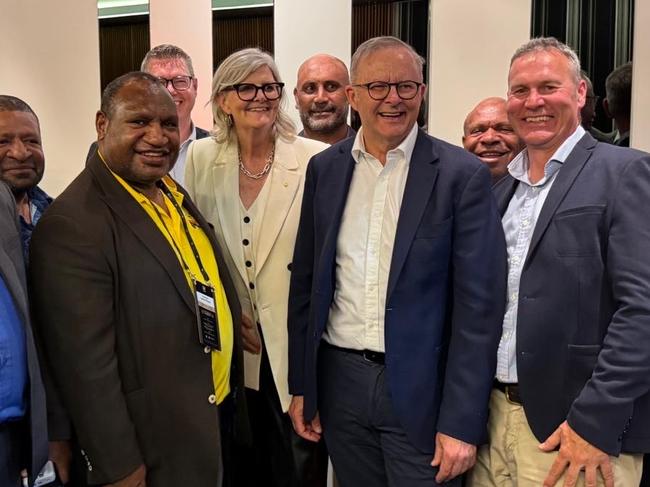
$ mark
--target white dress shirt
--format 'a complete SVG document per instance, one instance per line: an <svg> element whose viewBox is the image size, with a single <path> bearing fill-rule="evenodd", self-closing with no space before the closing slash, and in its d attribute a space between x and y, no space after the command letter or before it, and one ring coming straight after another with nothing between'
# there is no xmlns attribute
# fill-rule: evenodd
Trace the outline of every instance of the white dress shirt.
<svg viewBox="0 0 650 487"><path fill-rule="evenodd" d="M415 125L399 146L387 153L385 166L365 150L362 127L356 136L352 149L352 156L356 163L352 177L337 242L335 291L328 322L323 338L332 345L359 350L366 349L384 353L384 322L387 286L399 214L411 157L419 128Z"/></svg>
<svg viewBox="0 0 650 487"><path fill-rule="evenodd" d="M567 138L545 165L543 177L535 183L531 183L528 175L529 165L527 150L523 151L508 164L508 171L519 183L504 215L502 221L506 240L508 260L507 301L504 318L502 336L498 347L496 377L498 381L505 383L518 383L516 356L516 337L519 290L521 275L537 220L558 172L575 146L585 133L584 129L579 125L572 135Z"/></svg>
<svg viewBox="0 0 650 487"><path fill-rule="evenodd" d="M197 137L196 128L192 123L192 129L189 138L182 142L180 146L178 155L174 166L169 173L170 176L182 186L184 187L184 179L187 153L190 143L196 140Z"/></svg>

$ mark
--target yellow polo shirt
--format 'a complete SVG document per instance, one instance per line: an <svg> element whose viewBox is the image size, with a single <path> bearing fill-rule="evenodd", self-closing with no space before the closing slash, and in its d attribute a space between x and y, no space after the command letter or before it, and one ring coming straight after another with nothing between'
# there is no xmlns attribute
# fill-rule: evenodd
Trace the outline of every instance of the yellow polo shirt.
<svg viewBox="0 0 650 487"><path fill-rule="evenodd" d="M232 357L233 341L233 326L231 313L219 274L215 256L212 247L208 238L196 221L182 205L184 195L177 191L176 185L170 177L166 176L162 180L182 209L187 222L190 234L211 284L214 288L218 322L221 344L221 351L212 350L212 372L217 404L221 403L230 392L230 366ZM142 207L153 221L169 243L185 273L188 283L194 295L194 288L191 275L202 281L202 275L193 253L179 214L167 196L163 194L166 206L165 211L146 197L146 196L132 188L128 183L115 173L111 171L115 178ZM189 268L190 274L183 265L183 259ZM154 208L155 204L158 208L158 213ZM181 250L180 257L177 248Z"/></svg>

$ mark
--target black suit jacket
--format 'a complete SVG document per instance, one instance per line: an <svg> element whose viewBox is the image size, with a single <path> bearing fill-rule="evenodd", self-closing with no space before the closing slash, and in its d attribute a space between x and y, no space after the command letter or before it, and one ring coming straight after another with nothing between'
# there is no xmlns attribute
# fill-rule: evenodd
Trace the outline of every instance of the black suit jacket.
<svg viewBox="0 0 650 487"><path fill-rule="evenodd" d="M587 441L610 454L650 451L650 217L650 155L597 142L587 133L578 143L559 171L538 218L520 280L517 326L517 364L519 384L524 408L531 428L538 440L543 441L565 420ZM500 209L504 213L518 183L509 174L493 187Z"/></svg>
<svg viewBox="0 0 650 487"><path fill-rule="evenodd" d="M489 171L476 157L461 149L436 139L420 131L412 154L397 227L387 289L385 320L386 370L394 409L411 443L422 451L432 455L436 431L477 445L485 439L488 396L491 391L505 302L506 253L502 228L491 189ZM317 357L322 333L326 327L335 290L336 250L341 221L355 164L351 154L354 139L349 138L314 156L307 169L301 216L292 267L289 307L289 385L291 394L304 395L305 418L312 419L317 409Z"/></svg>
<svg viewBox="0 0 650 487"><path fill-rule="evenodd" d="M31 442L29 471L31 483L47 461L48 453L45 402L45 396L34 339L30 323L24 265L20 234L14 199L7 185L0 181L0 273L12 297L24 324L29 378L28 395L28 422Z"/></svg>
<svg viewBox="0 0 650 487"><path fill-rule="evenodd" d="M193 296L173 249L151 219L111 174L97 155L93 155L88 165L52 205L39 222L32 237L30 270L34 295L35 321L45 349L46 360L88 464L87 478L90 484L114 482L130 473L142 462L147 466L147 486L192 486L219 485L222 473L218 408L208 399L214 393L210 351L199 345ZM187 195L183 203L210 238L235 324L240 323L240 306L213 233ZM239 406L237 432L244 428L242 357L240 327L235 325L231 383L231 393Z"/></svg>

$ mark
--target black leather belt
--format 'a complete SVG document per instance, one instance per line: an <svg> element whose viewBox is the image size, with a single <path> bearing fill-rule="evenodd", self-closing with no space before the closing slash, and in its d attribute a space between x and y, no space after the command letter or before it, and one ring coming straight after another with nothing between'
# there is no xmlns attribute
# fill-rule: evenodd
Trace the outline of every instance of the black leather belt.
<svg viewBox="0 0 650 487"><path fill-rule="evenodd" d="M522 405L521 397L519 391L518 384L514 383L502 383L495 380L494 383L494 387L504 393L508 402L513 404Z"/></svg>
<svg viewBox="0 0 650 487"><path fill-rule="evenodd" d="M363 350L345 348L333 345L323 340L322 345L331 349L362 356L365 360L373 363L381 365L385 365L385 353L365 349Z"/></svg>

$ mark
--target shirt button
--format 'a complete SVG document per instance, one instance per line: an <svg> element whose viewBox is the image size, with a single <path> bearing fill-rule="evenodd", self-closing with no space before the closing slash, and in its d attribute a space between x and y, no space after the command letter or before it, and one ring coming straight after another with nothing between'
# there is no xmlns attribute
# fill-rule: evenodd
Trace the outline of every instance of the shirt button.
<svg viewBox="0 0 650 487"><path fill-rule="evenodd" d="M248 246L249 244L249 240L247 239L243 239L242 242L244 246Z"/></svg>
<svg viewBox="0 0 650 487"><path fill-rule="evenodd" d="M244 223L248 223L250 222L250 218L247 216L246 215L243 219Z"/></svg>
<svg viewBox="0 0 650 487"><path fill-rule="evenodd" d="M204 353L209 354L211 352L211 348L209 346L205 346L204 349Z"/></svg>
<svg viewBox="0 0 650 487"><path fill-rule="evenodd" d="M287 268L290 272L292 269L292 263L290 263L287 265Z"/></svg>
<svg viewBox="0 0 650 487"><path fill-rule="evenodd" d="M250 267L252 266L252 262L247 260L245 263L246 267Z"/></svg>
<svg viewBox="0 0 650 487"><path fill-rule="evenodd" d="M216 402L216 396L214 394L210 394L208 398L208 402L211 404L215 404Z"/></svg>
<svg viewBox="0 0 650 487"><path fill-rule="evenodd" d="M250 282L249 283L249 287L251 290L255 288L255 287L254 283Z"/></svg>

